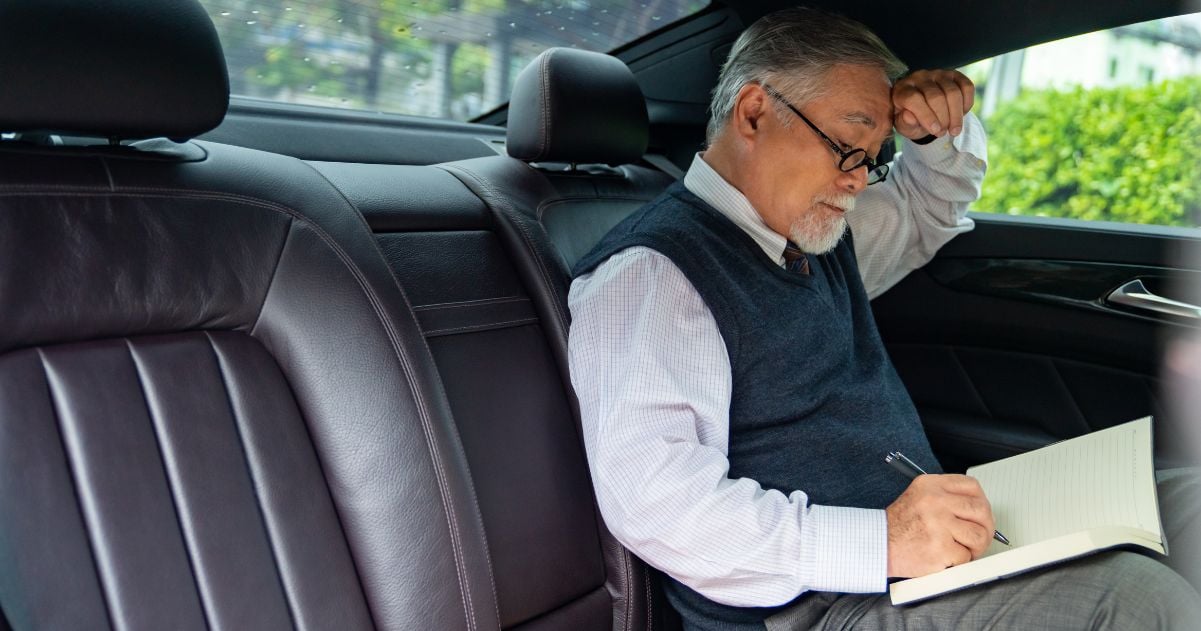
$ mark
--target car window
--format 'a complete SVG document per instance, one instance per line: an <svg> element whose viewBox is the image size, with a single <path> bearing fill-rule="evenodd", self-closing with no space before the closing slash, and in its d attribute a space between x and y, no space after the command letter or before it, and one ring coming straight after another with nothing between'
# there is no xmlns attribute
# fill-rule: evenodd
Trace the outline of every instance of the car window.
<svg viewBox="0 0 1201 631"><path fill-rule="evenodd" d="M200 0L216 26L226 54L232 94L287 102L467 120L507 102L515 76L531 59L548 47L560 46L607 52L702 9L709 0Z"/></svg>
<svg viewBox="0 0 1201 631"><path fill-rule="evenodd" d="M985 212L1192 227L1201 226L1201 14L1192 14L1100 31L1019 50L974 63L962 69L978 86L975 110L988 130L990 164L982 196L972 209Z"/></svg>

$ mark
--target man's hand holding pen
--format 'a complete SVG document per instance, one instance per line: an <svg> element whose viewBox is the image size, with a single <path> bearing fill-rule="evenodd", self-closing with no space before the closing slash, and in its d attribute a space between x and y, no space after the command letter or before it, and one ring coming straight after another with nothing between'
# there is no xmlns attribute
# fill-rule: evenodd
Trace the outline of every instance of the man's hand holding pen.
<svg viewBox="0 0 1201 631"><path fill-rule="evenodd" d="M977 480L964 475L950 474L925 474L914 478L905 492L886 509L888 533L888 576L909 578L925 575L978 558L987 550L993 538L994 521L990 506Z"/></svg>
<svg viewBox="0 0 1201 631"><path fill-rule="evenodd" d="M921 475L925 475L928 473L903 454L897 451L892 451L885 457L884 461L909 479L912 480ZM1009 540L998 531L993 530L993 538L997 541L1007 546L1010 544Z"/></svg>

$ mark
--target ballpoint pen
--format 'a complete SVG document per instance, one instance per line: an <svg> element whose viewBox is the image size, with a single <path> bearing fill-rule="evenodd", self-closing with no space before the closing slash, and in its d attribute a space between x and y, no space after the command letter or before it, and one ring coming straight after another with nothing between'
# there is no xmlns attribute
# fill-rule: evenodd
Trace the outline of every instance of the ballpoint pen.
<svg viewBox="0 0 1201 631"><path fill-rule="evenodd" d="M887 463L912 480L918 476L926 473L923 469L899 452L895 451L889 453L884 460ZM994 530L993 537L995 540L1005 545L1010 545L1009 540L998 531Z"/></svg>

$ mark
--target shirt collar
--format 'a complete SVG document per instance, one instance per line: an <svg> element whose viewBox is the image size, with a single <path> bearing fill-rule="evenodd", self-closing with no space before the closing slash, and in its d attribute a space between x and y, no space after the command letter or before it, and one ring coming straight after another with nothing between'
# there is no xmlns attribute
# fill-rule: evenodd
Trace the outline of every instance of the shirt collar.
<svg viewBox="0 0 1201 631"><path fill-rule="evenodd" d="M746 197L703 160L701 153L697 153L683 181L685 188L728 218L751 237L764 251L769 258L782 266L784 263L783 254L787 241L784 237L775 232L768 227Z"/></svg>

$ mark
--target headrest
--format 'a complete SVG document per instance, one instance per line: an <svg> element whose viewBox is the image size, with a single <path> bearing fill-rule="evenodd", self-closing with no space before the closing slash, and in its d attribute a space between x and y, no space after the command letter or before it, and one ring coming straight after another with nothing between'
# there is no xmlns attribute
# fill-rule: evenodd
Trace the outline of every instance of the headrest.
<svg viewBox="0 0 1201 631"><path fill-rule="evenodd" d="M648 139L648 118L645 100L631 71L623 62L609 55L564 48L550 48L538 56L521 72L515 83L508 111L507 150L510 156L529 162L545 161L620 165L636 161L645 153Z"/></svg>
<svg viewBox="0 0 1201 631"><path fill-rule="evenodd" d="M228 106L229 84L222 49L213 24L196 0L5 0L0 3L0 127L0 132L42 131L125 139L165 136L180 140L206 132L221 123Z"/></svg>

